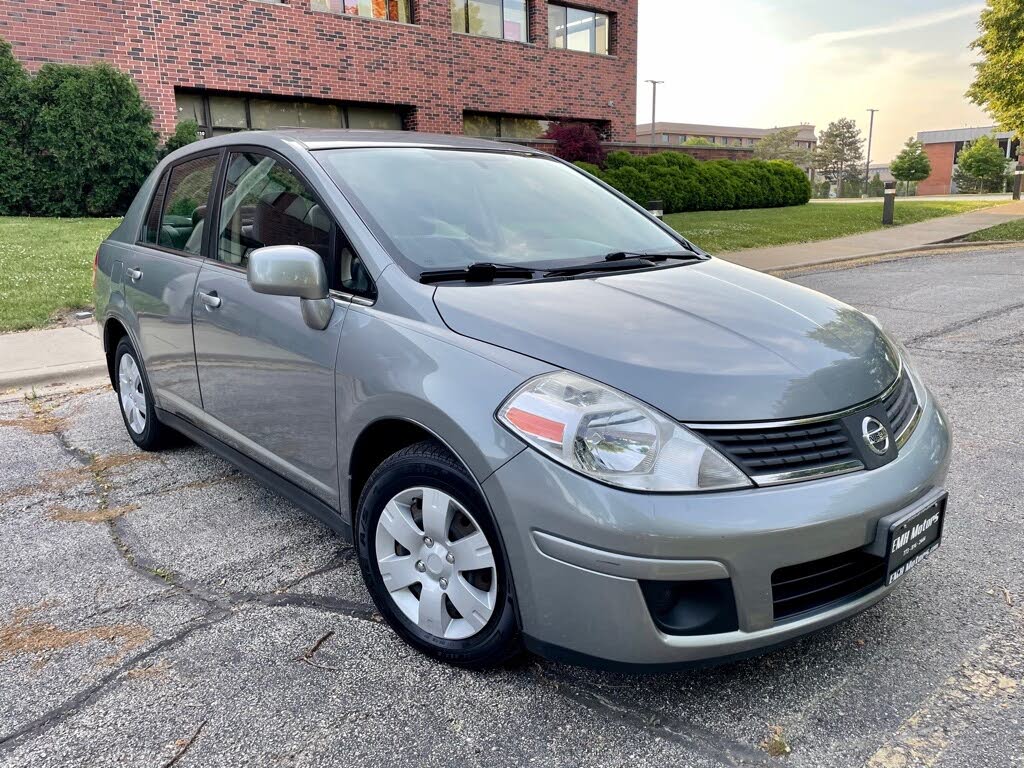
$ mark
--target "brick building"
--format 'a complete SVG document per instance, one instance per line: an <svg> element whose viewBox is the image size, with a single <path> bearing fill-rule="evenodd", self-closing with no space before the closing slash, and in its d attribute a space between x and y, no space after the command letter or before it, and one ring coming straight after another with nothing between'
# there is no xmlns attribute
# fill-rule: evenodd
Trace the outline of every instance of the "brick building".
<svg viewBox="0 0 1024 768"><path fill-rule="evenodd" d="M917 195L943 195L957 192L953 177L959 153L966 144L986 135L991 135L996 139L1005 153L1008 161L1017 158L1020 142L1014 138L1012 133L1000 132L994 127L982 127L918 132L917 137L923 144L925 152L930 159L932 171L928 178L917 184Z"/></svg>
<svg viewBox="0 0 1024 768"><path fill-rule="evenodd" d="M11 42L16 56L32 71L46 62L81 63L104 61L131 75L154 113L156 129L167 134L179 120L195 119L207 135L248 128L293 127L377 127L524 139L539 137L553 118L592 121L610 141L635 142L637 0L589 0L577 7L536 0L102 0L0 0L0 36Z"/></svg>

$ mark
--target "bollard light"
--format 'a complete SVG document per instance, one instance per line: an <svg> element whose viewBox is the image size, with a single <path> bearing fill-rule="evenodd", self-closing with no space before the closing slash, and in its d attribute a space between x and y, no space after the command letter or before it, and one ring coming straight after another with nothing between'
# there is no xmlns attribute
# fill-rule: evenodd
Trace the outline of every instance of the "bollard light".
<svg viewBox="0 0 1024 768"><path fill-rule="evenodd" d="M649 213L659 219L662 219L664 214L663 202L660 200L649 201L646 207Z"/></svg>
<svg viewBox="0 0 1024 768"><path fill-rule="evenodd" d="M885 184L883 206L883 214L882 221L883 225L892 225L894 222L894 213L896 193L896 181L887 181Z"/></svg>

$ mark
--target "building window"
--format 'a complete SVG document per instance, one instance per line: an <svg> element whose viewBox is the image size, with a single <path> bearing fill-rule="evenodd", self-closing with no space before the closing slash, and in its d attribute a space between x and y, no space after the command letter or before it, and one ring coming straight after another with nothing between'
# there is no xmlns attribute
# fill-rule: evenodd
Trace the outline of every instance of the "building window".
<svg viewBox="0 0 1024 768"><path fill-rule="evenodd" d="M492 115L480 113L466 112L464 116L463 131L464 135L477 137L492 138L536 139L541 137L547 132L551 121L539 119L501 115Z"/></svg>
<svg viewBox="0 0 1024 768"><path fill-rule="evenodd" d="M522 42L528 42L528 24L526 0L450 0L452 31Z"/></svg>
<svg viewBox="0 0 1024 768"><path fill-rule="evenodd" d="M549 47L607 55L609 51L609 33L610 23L608 15L555 4L548 4L549 24Z"/></svg>
<svg viewBox="0 0 1024 768"><path fill-rule="evenodd" d="M351 15L409 23L411 19L409 0L310 0L311 10L337 13Z"/></svg>
<svg viewBox="0 0 1024 768"><path fill-rule="evenodd" d="M369 128L381 130L401 130L403 126L401 109L395 107L351 105L338 102L276 99L185 91L176 91L177 122L192 120L197 123L203 136L210 137L247 129L261 130L279 128Z"/></svg>

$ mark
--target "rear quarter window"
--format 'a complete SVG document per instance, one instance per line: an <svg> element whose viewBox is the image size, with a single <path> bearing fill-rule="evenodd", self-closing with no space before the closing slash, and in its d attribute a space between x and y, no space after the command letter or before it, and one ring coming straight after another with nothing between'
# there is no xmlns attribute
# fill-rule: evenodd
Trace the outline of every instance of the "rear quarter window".
<svg viewBox="0 0 1024 768"><path fill-rule="evenodd" d="M191 255L198 255L201 251L210 195L218 160L217 155L208 155L183 161L167 170L162 178L151 203L142 234L142 242L158 247Z"/></svg>

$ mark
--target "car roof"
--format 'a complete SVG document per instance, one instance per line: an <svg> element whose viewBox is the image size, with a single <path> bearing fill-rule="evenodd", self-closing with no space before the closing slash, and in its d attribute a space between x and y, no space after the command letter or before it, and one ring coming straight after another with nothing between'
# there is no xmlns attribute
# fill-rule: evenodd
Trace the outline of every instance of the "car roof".
<svg viewBox="0 0 1024 768"><path fill-rule="evenodd" d="M277 148L282 145L309 150L361 147L402 147L468 149L519 153L542 154L528 147L509 143L463 136L387 130L333 129L277 129L275 130L238 132L203 140L202 145L209 148L244 144ZM188 147L193 151L199 148L195 143Z"/></svg>

